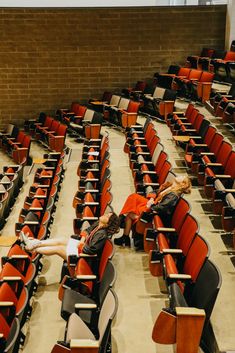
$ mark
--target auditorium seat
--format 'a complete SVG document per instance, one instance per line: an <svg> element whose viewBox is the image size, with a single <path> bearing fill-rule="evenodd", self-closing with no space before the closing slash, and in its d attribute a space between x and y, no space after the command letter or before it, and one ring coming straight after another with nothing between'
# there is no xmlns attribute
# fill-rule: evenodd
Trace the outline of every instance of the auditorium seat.
<svg viewBox="0 0 235 353"><path fill-rule="evenodd" d="M63 342L58 342L52 349L51 353L57 353L74 352L85 346L89 351L89 346L92 351L102 353L106 353L108 345L111 345L110 336L111 338L111 326L117 310L117 298L114 292L110 289L107 294L101 309L98 322L93 333L82 320L79 316L74 313L70 316L66 329L66 333L65 338Z"/></svg>

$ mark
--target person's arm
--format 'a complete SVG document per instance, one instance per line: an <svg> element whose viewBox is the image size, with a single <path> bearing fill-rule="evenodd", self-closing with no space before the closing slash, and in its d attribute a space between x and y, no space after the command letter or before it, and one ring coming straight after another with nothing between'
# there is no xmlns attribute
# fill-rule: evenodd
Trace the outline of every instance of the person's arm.
<svg viewBox="0 0 235 353"><path fill-rule="evenodd" d="M170 214L172 213L175 206L178 200L178 195L173 192L169 192L171 193L166 194L160 202L151 206L151 210L154 212L160 214L158 215Z"/></svg>
<svg viewBox="0 0 235 353"><path fill-rule="evenodd" d="M94 223L80 233L81 241L83 243L85 242L86 238L90 233L97 225L98 223L96 222Z"/></svg>
<svg viewBox="0 0 235 353"><path fill-rule="evenodd" d="M105 242L107 238L106 232L104 230L100 230L96 232L92 238L89 244L86 243L82 244L79 245L79 252L83 251L82 252L90 255L94 255L100 252L104 246Z"/></svg>

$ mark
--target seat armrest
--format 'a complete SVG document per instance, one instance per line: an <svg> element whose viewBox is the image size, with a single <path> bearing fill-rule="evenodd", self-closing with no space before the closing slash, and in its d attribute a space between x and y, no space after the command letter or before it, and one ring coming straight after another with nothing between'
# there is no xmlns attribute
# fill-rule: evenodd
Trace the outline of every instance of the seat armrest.
<svg viewBox="0 0 235 353"><path fill-rule="evenodd" d="M89 348L89 352L96 353L98 353L99 347L99 341L97 341L89 339L71 339L70 343L71 353L80 352L82 353L84 348L84 352L88 352L87 348L88 350ZM91 348L92 350L92 351L90 350ZM74 349L76 350L73 350Z"/></svg>
<svg viewBox="0 0 235 353"><path fill-rule="evenodd" d="M76 276L76 279L80 281L94 281L98 278L97 277L96 275L80 275Z"/></svg>
<svg viewBox="0 0 235 353"><path fill-rule="evenodd" d="M170 274L168 275L167 275L169 279L182 280L191 280L191 275L185 274Z"/></svg>
<svg viewBox="0 0 235 353"><path fill-rule="evenodd" d="M97 305L96 304L88 303L76 303L74 307L75 307L76 310L92 310L97 309Z"/></svg>
<svg viewBox="0 0 235 353"><path fill-rule="evenodd" d="M176 231L176 229L174 228L160 227L159 226L156 230L159 234L160 232L162 233L166 232L164 233L175 233Z"/></svg>
<svg viewBox="0 0 235 353"><path fill-rule="evenodd" d="M170 249L162 249L162 253L165 254L182 254L182 249L172 249L168 248Z"/></svg>
<svg viewBox="0 0 235 353"><path fill-rule="evenodd" d="M218 167L223 165L220 163L215 163L209 162L211 163L206 163L206 166L213 167L217 167L218 165Z"/></svg>

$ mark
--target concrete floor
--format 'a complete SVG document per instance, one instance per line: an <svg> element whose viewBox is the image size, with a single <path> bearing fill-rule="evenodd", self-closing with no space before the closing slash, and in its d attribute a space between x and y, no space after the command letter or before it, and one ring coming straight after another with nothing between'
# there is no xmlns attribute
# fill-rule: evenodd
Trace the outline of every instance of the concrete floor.
<svg viewBox="0 0 235 353"><path fill-rule="evenodd" d="M148 270L148 256L143 253L136 253L133 249L117 248L113 261L117 271L117 277L115 288L119 301L119 307L112 331L113 353L139 353L144 351L150 353L173 353L173 346L156 345L151 339L151 333L154 321L162 307L166 306L167 296L164 291L162 282L151 276ZM212 322L220 351L235 350L235 337L234 333L235 321L235 300L233 295L235 286L234 267L232 263L234 256L229 247L229 242L224 241L227 235L222 231L218 217L214 217L211 211L210 202L206 199L201 188L194 186L191 195L186 196L192 205L192 213L200 223L200 234L207 239L211 247L211 258L218 266L222 272L223 282L212 316ZM57 297L60 272L62 261L56 257L49 257L43 259L44 267L40 277L38 290L34 299L33 312L27 328L27 338L23 349L23 353L49 353L57 340L63 339L65 323L60 317L60 303ZM75 215L72 205L72 200L76 190L78 178L76 174L76 169L79 162L82 145L68 139L67 144L73 150L70 159L65 162L66 171L61 190L53 225L51 227L51 237L69 236L73 233L72 222ZM129 169L128 157L123 151L124 135L116 130L104 127L103 131L109 131L112 190L114 210L118 213L128 195L134 191L132 176ZM181 149L174 144L168 127L162 123L156 122L156 128L176 173L181 174L187 173L182 160L183 154ZM1 233L1 235L14 235L14 224L17 220L24 199L32 182L33 173L28 176L9 218ZM41 157L45 151L35 143L31 153L34 158ZM185 108L185 103L179 101L176 106L180 110ZM6 255L8 248L0 248L0 255ZM138 121L142 124L145 119L140 117ZM2 161L5 157L0 155ZM205 116L209 116L207 111Z"/></svg>

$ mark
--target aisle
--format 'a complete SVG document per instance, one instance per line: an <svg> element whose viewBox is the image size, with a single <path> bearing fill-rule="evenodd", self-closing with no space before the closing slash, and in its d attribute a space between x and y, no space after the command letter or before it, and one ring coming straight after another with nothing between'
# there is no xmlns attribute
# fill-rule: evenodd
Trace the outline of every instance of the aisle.
<svg viewBox="0 0 235 353"><path fill-rule="evenodd" d="M43 257L43 268L42 273L39 278L39 284L37 292L34 299L33 312L29 322L28 333L23 350L24 353L50 353L57 340L62 340L64 335L65 322L60 316L61 303L58 298L58 292L61 268L63 261L57 256ZM76 171L81 155L81 151L82 145L69 142L69 147L73 148L70 159L65 165L65 176L61 185L61 189L53 223L51 227L51 238L69 236L73 234L73 221L75 214L72 205L72 200L77 188L78 177ZM66 155L65 162L67 157Z"/></svg>
<svg viewBox="0 0 235 353"><path fill-rule="evenodd" d="M148 268L148 255L142 252L137 252L133 249L116 247L113 260L117 273L117 279L114 287L118 297L119 303L118 313L114 322L112 332L113 353L141 353L145 352L152 353L173 353L172 346L165 346L157 345L152 341L151 336L152 328L157 314L165 304L168 295L160 292L159 281L150 275ZM110 144L111 178L112 182L113 206L115 211L119 213L127 196L134 191L133 180L129 166L129 162L128 155L123 152L123 148L125 140L124 135L116 130L109 130ZM122 231L117 235L121 235Z"/></svg>

